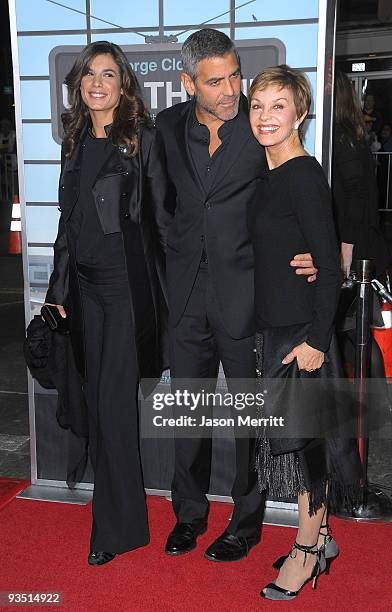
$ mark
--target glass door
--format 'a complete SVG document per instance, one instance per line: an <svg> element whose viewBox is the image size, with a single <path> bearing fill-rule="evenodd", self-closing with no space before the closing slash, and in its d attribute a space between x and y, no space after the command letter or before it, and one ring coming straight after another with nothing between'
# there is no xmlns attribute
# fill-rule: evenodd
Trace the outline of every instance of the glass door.
<svg viewBox="0 0 392 612"><path fill-rule="evenodd" d="M379 196L379 211L392 213L392 71L385 72L354 74L348 75L353 85L363 110L369 145L375 157Z"/></svg>

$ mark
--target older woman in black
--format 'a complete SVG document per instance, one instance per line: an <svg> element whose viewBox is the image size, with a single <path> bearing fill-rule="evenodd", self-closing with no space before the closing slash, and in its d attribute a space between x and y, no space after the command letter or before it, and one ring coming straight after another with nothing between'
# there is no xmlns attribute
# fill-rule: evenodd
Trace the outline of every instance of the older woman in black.
<svg viewBox="0 0 392 612"><path fill-rule="evenodd" d="M101 565L113 559L115 555L148 544L149 535L138 439L137 396L139 379L159 377L162 369L160 328L164 325L165 303L160 281L163 277L163 251L167 185L160 149L143 103L138 82L119 46L104 41L90 44L81 53L67 76L70 108L63 116L64 132L59 197L61 215L54 250L54 268L46 298L47 303L56 305L63 317L68 317L75 360L84 379L83 387L89 415L89 436L90 456L94 470L93 524L88 562L92 565Z"/></svg>
<svg viewBox="0 0 392 612"><path fill-rule="evenodd" d="M250 122L255 137L265 148L269 170L261 183L259 195L250 213L250 228L255 254L255 291L257 371L264 378L340 377L339 359L333 334L333 324L341 281L338 251L332 216L330 191L322 170L317 161L306 153L301 142L301 127L310 107L311 93L307 79L303 74L286 66L281 66L262 71L254 80L250 92ZM326 558L331 559L338 554L337 544L321 526L326 526L327 503L337 492L346 497L360 477L360 467L356 445L346 440L330 443L320 438L306 440L305 434L301 446L298 439L276 440L261 436L257 462L260 487L275 497L290 497L298 494L299 530L292 551L274 564L281 569L277 580L264 588L260 595L270 599L288 600L295 598L304 584L326 569ZM311 251L318 270L317 282L309 284L303 278L286 274L287 263L297 251ZM291 396L285 398L290 406ZM314 408L317 412L317 395Z"/></svg>

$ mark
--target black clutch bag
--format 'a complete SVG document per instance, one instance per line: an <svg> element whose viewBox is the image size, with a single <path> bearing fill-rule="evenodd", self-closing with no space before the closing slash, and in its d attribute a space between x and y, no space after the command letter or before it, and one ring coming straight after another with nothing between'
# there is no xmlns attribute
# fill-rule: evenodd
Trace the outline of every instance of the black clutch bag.
<svg viewBox="0 0 392 612"><path fill-rule="evenodd" d="M44 305L41 309L41 315L47 324L51 331L56 331L65 334L69 333L68 318L63 318L60 313L56 306L48 305Z"/></svg>

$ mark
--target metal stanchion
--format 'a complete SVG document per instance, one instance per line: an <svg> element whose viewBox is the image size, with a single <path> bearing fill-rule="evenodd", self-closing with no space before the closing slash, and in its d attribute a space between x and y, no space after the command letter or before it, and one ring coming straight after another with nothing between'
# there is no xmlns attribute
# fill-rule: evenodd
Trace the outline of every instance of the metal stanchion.
<svg viewBox="0 0 392 612"><path fill-rule="evenodd" d="M367 483L368 446L367 429L366 395L367 379L369 371L370 355L370 316L371 284L373 265L372 260L357 260L357 298L356 331L355 372L355 392L357 400L358 410L358 446L363 468L363 483Z"/></svg>
<svg viewBox="0 0 392 612"><path fill-rule="evenodd" d="M358 520L369 520L392 521L392 500L382 489L369 483L367 475L368 461L368 449L369 441L367 429L367 384L369 372L370 354L371 349L370 320L372 293L372 276L373 264L372 260L358 260L356 268L357 296L356 329L355 376L355 393L358 409L358 446L361 459L363 472L362 483L362 504L352 509L350 513L342 509L338 515Z"/></svg>

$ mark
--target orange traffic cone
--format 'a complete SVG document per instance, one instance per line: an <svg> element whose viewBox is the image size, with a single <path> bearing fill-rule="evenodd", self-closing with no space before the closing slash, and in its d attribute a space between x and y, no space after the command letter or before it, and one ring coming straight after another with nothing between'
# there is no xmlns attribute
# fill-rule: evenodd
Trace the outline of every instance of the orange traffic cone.
<svg viewBox="0 0 392 612"><path fill-rule="evenodd" d="M382 315L384 323L384 327L373 328L372 333L380 348L383 356L385 369L386 377L392 380L392 305L386 302L382 303Z"/></svg>
<svg viewBox="0 0 392 612"><path fill-rule="evenodd" d="M14 195L13 199L12 208L12 218L11 222L9 238L8 247L8 254L21 254L22 250L21 233L21 209L18 195Z"/></svg>

